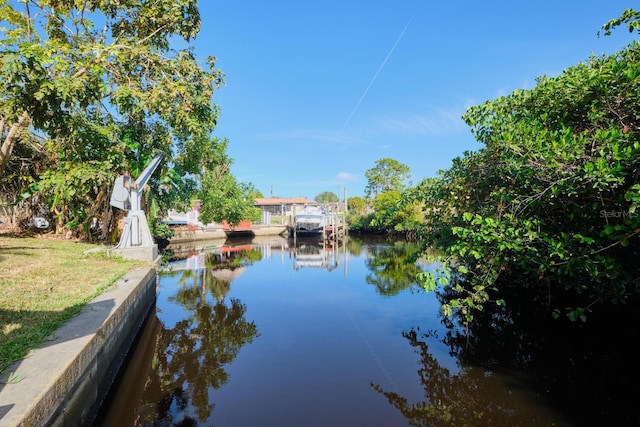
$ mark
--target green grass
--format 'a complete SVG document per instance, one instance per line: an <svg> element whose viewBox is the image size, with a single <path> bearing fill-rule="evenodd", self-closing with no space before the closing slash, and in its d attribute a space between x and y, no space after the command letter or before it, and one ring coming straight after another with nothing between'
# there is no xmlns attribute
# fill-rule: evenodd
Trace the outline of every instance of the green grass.
<svg viewBox="0 0 640 427"><path fill-rule="evenodd" d="M76 315L82 307L102 292L131 269L147 265L140 261L125 260L117 257L108 258L103 251L86 252L100 246L78 243L69 240L35 237L12 237L0 236L0 374L13 362L25 357L68 319Z"/></svg>

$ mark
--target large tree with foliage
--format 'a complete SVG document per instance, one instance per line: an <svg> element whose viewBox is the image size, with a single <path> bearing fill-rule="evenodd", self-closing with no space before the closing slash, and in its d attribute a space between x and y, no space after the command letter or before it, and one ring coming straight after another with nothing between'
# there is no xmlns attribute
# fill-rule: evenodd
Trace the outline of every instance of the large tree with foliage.
<svg viewBox="0 0 640 427"><path fill-rule="evenodd" d="M425 203L427 224L426 243L444 250L448 267L440 278L425 273L426 287L433 290L437 282L445 283L450 297L444 311L461 313L470 322L476 309L488 308L489 301L504 305L503 295L519 286L518 292L530 294L532 302L547 304L549 313L559 316L566 314L572 319L586 319L588 313L602 305L636 302L640 288L640 44L633 43L612 56L594 57L568 69L556 78L540 77L534 89L516 91L507 96L470 108L463 117L484 148L455 159L452 166L438 178L424 181L413 194Z"/></svg>
<svg viewBox="0 0 640 427"><path fill-rule="evenodd" d="M317 195L314 199L316 202L321 203L335 203L339 201L339 198L335 193L327 191L324 191Z"/></svg>
<svg viewBox="0 0 640 427"><path fill-rule="evenodd" d="M347 204L347 214L346 221L349 226L350 230L357 231L361 231L365 229L365 225L368 225L370 220L369 215L371 210L368 206L367 201L359 196L349 197Z"/></svg>
<svg viewBox="0 0 640 427"><path fill-rule="evenodd" d="M206 167L202 177L203 188L200 192L201 205L199 213L201 222L207 224L213 221L218 222L225 221L232 225L236 225L242 220L250 219L254 221L260 219L261 210L254 207L255 198L260 194L252 184L239 183L229 172L231 161L228 157L224 156L224 158L212 159L211 164Z"/></svg>
<svg viewBox="0 0 640 427"><path fill-rule="evenodd" d="M364 173L367 180L367 185L365 189L367 197L374 196L374 197L383 192L392 190L401 191L405 189L405 181L410 178L410 168L406 165L392 158L383 158L376 161L375 166Z"/></svg>
<svg viewBox="0 0 640 427"><path fill-rule="evenodd" d="M398 233L411 234L422 227L423 223L421 212L421 203L417 201L410 203L402 203L402 193L395 190L389 190L379 194L372 202L372 206L374 211L370 218L370 226L376 230L394 234Z"/></svg>
<svg viewBox="0 0 640 427"><path fill-rule="evenodd" d="M213 159L224 157L224 144L211 136L219 116L218 108L212 103L213 90L223 82L223 76L215 67L215 58L210 57L203 66L188 43L197 35L201 23L196 0L130 0L118 2L88 0L71 2L36 0L18 3L1 0L0 6L3 34L0 43L0 76L4 89L0 96L0 123L2 142L0 153L1 184L5 203L18 203L21 199L32 201L37 198L52 211L59 227L87 229L95 217L105 225L102 238L113 228L108 196L115 174L129 172L134 178L157 152L164 152L165 160L152 183L157 190L149 200L161 208L185 206L196 192L199 177ZM171 43L180 37L188 44L183 49L174 49ZM26 153L27 157L12 155L17 152Z"/></svg>

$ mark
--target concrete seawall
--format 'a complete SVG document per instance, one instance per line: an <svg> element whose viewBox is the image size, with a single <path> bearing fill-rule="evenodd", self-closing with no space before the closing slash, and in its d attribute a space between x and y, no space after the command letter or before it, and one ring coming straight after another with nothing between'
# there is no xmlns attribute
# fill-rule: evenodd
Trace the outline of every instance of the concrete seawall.
<svg viewBox="0 0 640 427"><path fill-rule="evenodd" d="M85 306L77 316L69 320L35 351L24 359L10 366L0 378L0 427L85 426L91 423L118 373L130 348L155 302L157 281L157 274L154 266L130 271L102 294ZM21 380L14 383L8 383L10 373Z"/></svg>
<svg viewBox="0 0 640 427"><path fill-rule="evenodd" d="M231 231L226 232L221 228L202 229L182 230L175 231L175 235L169 239L170 243L172 244L211 240L224 239L238 235L240 236L249 234L255 236L272 236L283 235L288 231L288 227L285 225L254 225L249 229L235 232Z"/></svg>

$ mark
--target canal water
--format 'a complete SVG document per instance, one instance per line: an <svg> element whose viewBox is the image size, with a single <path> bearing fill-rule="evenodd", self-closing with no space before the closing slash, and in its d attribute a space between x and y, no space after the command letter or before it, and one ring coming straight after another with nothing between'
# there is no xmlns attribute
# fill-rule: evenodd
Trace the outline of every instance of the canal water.
<svg viewBox="0 0 640 427"><path fill-rule="evenodd" d="M443 342L446 332L436 296L425 293L415 281L417 272L434 268L425 262L407 263L406 259L414 248L409 243L351 238L345 243L324 244L307 240L292 242L279 237L205 244L200 247L169 247L171 256L160 275L156 307L146 323L132 355L95 426L363 426L372 427L462 425L475 426L563 426L570 425L543 400L521 373L493 371L462 364Z"/></svg>

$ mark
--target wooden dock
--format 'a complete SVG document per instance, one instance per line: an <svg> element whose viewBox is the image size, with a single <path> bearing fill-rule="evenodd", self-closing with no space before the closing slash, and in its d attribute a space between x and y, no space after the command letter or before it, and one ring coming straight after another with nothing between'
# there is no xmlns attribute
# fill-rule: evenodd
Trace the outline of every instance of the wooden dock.
<svg viewBox="0 0 640 427"><path fill-rule="evenodd" d="M326 226L321 231L309 233L307 232L296 232L295 225L287 225L287 234L289 238L295 239L299 237L310 238L318 238L325 241L333 241L337 240L340 241L346 238L347 234L347 229L346 224L340 223Z"/></svg>
<svg viewBox="0 0 640 427"><path fill-rule="evenodd" d="M340 223L326 226L323 233L325 240L341 240L345 238L347 233L347 229L346 224Z"/></svg>

